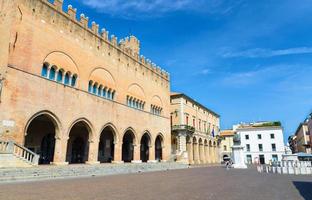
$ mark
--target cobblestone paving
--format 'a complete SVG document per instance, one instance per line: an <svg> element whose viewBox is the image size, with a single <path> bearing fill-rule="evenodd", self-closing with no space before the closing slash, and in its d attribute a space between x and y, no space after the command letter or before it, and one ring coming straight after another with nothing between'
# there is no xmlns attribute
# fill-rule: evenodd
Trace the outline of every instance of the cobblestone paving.
<svg viewBox="0 0 312 200"><path fill-rule="evenodd" d="M0 184L0 200L10 200L14 199L21 200L51 199L56 200L68 199L75 200L102 200L113 199L120 200L124 199L135 200L217 200L299 200L312 200L312 176L288 176L273 174L258 174L255 169L239 170L229 170L219 167L206 167L204 168L198 168L160 172L110 176L61 180L31 182L4 184Z"/></svg>

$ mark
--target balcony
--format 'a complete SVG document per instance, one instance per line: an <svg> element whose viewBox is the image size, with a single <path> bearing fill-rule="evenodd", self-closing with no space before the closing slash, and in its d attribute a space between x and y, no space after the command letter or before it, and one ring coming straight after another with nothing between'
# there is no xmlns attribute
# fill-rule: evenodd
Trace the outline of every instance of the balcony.
<svg viewBox="0 0 312 200"><path fill-rule="evenodd" d="M172 127L172 131L176 132L179 131L187 131L187 132L192 134L193 133L195 132L195 128L193 126L185 125L173 125Z"/></svg>

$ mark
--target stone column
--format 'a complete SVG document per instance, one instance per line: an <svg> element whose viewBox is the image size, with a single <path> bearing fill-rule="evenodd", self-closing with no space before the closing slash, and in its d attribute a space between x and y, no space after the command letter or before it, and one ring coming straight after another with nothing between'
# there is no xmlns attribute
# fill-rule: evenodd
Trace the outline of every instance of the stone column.
<svg viewBox="0 0 312 200"><path fill-rule="evenodd" d="M215 145L214 150L214 163L217 163L217 147Z"/></svg>
<svg viewBox="0 0 312 200"><path fill-rule="evenodd" d="M135 145L133 145L134 149L134 157L132 161L130 162L133 163L142 163L142 161L140 159L140 144L138 145L133 144Z"/></svg>
<svg viewBox="0 0 312 200"><path fill-rule="evenodd" d="M188 142L187 145L187 149L189 161L189 164L194 164L193 155L193 146L192 142Z"/></svg>
<svg viewBox="0 0 312 200"><path fill-rule="evenodd" d="M199 155L199 146L198 142L196 143L194 143L193 147L194 145L194 163L196 164L200 164Z"/></svg>
<svg viewBox="0 0 312 200"><path fill-rule="evenodd" d="M216 161L216 148L217 147L213 146L213 162L215 165Z"/></svg>
<svg viewBox="0 0 312 200"><path fill-rule="evenodd" d="M68 139L70 138L66 137L67 138L56 137L55 140L55 144L54 155L53 162L50 164L57 165L68 165L68 161L67 163L66 160L67 147Z"/></svg>
<svg viewBox="0 0 312 200"><path fill-rule="evenodd" d="M115 142L114 145L114 161L113 159L112 163L117 164L123 163L122 158L122 142Z"/></svg>
<svg viewBox="0 0 312 200"><path fill-rule="evenodd" d="M148 163L156 163L155 156L155 146L153 145L149 145L149 156Z"/></svg>
<svg viewBox="0 0 312 200"><path fill-rule="evenodd" d="M178 139L178 149L179 153L187 151L186 150L186 138L185 134L179 134Z"/></svg>
<svg viewBox="0 0 312 200"><path fill-rule="evenodd" d="M220 153L220 146L217 146L216 151L217 155L216 157L217 159L216 161L219 165L221 161L220 156L221 158Z"/></svg>
<svg viewBox="0 0 312 200"><path fill-rule="evenodd" d="M211 146L209 146L209 162L210 164L213 163L213 147Z"/></svg>
<svg viewBox="0 0 312 200"><path fill-rule="evenodd" d="M208 145L204 145L204 155L206 165L208 162L208 156L209 150L208 149Z"/></svg>
<svg viewBox="0 0 312 200"><path fill-rule="evenodd" d="M204 151L203 146L204 148L203 144L199 144L199 151L200 163L203 164L205 163L204 155Z"/></svg>
<svg viewBox="0 0 312 200"><path fill-rule="evenodd" d="M87 160L86 164L92 164L90 165L96 164L100 164L100 162L98 160L98 152L99 144L99 140L90 140L89 143L88 162Z"/></svg>

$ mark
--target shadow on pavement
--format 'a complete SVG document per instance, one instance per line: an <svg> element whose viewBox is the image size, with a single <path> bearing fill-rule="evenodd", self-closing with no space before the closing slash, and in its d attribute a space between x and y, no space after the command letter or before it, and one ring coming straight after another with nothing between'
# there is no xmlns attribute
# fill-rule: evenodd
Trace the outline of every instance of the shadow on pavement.
<svg viewBox="0 0 312 200"><path fill-rule="evenodd" d="M312 182L306 182L294 181L293 184L294 184L301 195L305 200L312 200Z"/></svg>

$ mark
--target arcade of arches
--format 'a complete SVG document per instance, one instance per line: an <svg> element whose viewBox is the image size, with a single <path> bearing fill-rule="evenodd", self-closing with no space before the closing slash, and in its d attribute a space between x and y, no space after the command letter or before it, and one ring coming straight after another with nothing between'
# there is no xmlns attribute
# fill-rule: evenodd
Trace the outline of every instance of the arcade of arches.
<svg viewBox="0 0 312 200"><path fill-rule="evenodd" d="M39 164L48 164L52 163L57 164L70 164L87 163L91 164L100 163L144 162L159 162L163 160L162 156L164 147L164 137L159 133L153 141L149 132L144 132L142 136L138 138L133 129L127 129L119 141L117 139L117 134L112 124L105 126L99 135L98 139L94 139L91 127L87 121L79 120L71 126L69 133L67 138L63 139L58 135L59 130L58 123L52 115L45 113L33 117L29 122L26 128L25 139L25 147L40 155Z"/></svg>
<svg viewBox="0 0 312 200"><path fill-rule="evenodd" d="M210 164L219 163L220 159L219 150L219 146L218 142L213 139L203 137L195 136L189 137L191 136L174 136L173 140L172 141L172 152L175 156L177 161L180 162L184 162L190 164Z"/></svg>

